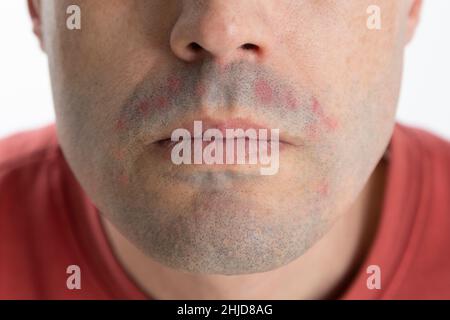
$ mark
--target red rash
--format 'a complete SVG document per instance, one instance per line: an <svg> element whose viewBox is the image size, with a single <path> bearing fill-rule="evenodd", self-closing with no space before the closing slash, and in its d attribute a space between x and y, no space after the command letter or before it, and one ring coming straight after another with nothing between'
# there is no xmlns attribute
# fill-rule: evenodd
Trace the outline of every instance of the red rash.
<svg viewBox="0 0 450 320"><path fill-rule="evenodd" d="M313 101L312 106L312 110L314 114L318 116L319 119L322 123L328 130L333 131L337 129L338 127L338 121L332 117L326 116L324 112L322 107L316 98L314 98Z"/></svg>
<svg viewBox="0 0 450 320"><path fill-rule="evenodd" d="M144 117L148 115L150 108L150 103L149 105L148 101L141 101L138 108L139 108L139 112L140 112L143 117L144 115Z"/></svg>
<svg viewBox="0 0 450 320"><path fill-rule="evenodd" d="M254 90L256 96L262 103L267 104L271 103L273 99L273 91L269 84L266 81L262 80L258 80L255 84Z"/></svg>
<svg viewBox="0 0 450 320"><path fill-rule="evenodd" d="M196 87L195 91L197 96L200 97L204 96L206 93L206 89L204 84L200 83L196 86Z"/></svg>
<svg viewBox="0 0 450 320"><path fill-rule="evenodd" d="M115 160L122 161L124 158L124 151L122 149L118 149L113 152L113 156Z"/></svg>
<svg viewBox="0 0 450 320"><path fill-rule="evenodd" d="M329 186L327 182L325 181L321 181L317 187L316 192L322 196L327 196L329 192Z"/></svg>
<svg viewBox="0 0 450 320"><path fill-rule="evenodd" d="M290 109L294 109L297 108L297 104L298 102L296 98L292 92L290 91L288 91L285 95L285 100L286 106L290 108Z"/></svg>
<svg viewBox="0 0 450 320"><path fill-rule="evenodd" d="M115 128L115 131L121 131L126 129L126 127L127 127L125 122L124 119L121 118L117 120Z"/></svg>
<svg viewBox="0 0 450 320"><path fill-rule="evenodd" d="M162 109L168 106L168 99L164 97L160 96L158 97L156 97L153 104L157 109Z"/></svg>
<svg viewBox="0 0 450 320"><path fill-rule="evenodd" d="M121 185L127 186L129 183L129 176L126 174L121 174L119 177L119 181Z"/></svg>
<svg viewBox="0 0 450 320"><path fill-rule="evenodd" d="M152 109L162 109L166 108L169 104L168 98L162 96L158 96L149 101L144 99L140 101L134 106L132 111L136 111L140 117L147 117ZM128 129L128 121L127 114L120 117L116 122L114 130L116 132L120 132Z"/></svg>
<svg viewBox="0 0 450 320"><path fill-rule="evenodd" d="M176 77L170 77L167 82L167 86L170 94L176 94L180 91L182 83L180 78Z"/></svg>

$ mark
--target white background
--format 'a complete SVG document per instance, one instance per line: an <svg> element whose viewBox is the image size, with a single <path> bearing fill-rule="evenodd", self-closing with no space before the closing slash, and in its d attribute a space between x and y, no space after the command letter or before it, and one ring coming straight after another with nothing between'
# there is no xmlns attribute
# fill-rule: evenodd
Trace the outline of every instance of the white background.
<svg viewBox="0 0 450 320"><path fill-rule="evenodd" d="M31 24L26 6L26 0L0 0L0 137L8 135L17 131L38 127L53 121L54 117L46 57L39 49L37 41L32 33ZM424 10L422 14L422 21L415 38L409 47L406 54L406 64L398 117L402 122L426 128L445 137L450 138L450 0L425 0Z"/></svg>

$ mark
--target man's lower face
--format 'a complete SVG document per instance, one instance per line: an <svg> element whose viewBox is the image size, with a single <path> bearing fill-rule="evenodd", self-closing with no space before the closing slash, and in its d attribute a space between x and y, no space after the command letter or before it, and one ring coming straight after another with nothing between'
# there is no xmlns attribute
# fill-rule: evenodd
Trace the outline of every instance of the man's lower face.
<svg viewBox="0 0 450 320"><path fill-rule="evenodd" d="M191 272L215 274L242 274L268 271L287 264L305 253L331 226L334 220L347 210L360 192L384 151L393 125L382 122L385 113L374 107L357 108L345 117L332 117L319 99L307 90L297 91L281 82L270 71L255 73L256 67L244 63L228 70L227 76L218 76L214 67L200 77L192 78L183 72L174 73L184 85L174 94L165 82L173 73L158 73L163 76L147 78L133 89L121 105L102 119L97 104L76 103L81 109L67 107L58 111L58 126L64 152L77 177L100 210L125 236L150 257L172 268ZM279 130L279 148L264 148L270 154L278 151L275 174L263 175L260 169L267 166L260 163L207 163L208 156L219 162L227 157L226 145L233 141L236 155L238 141L244 142L243 158L247 161L252 153L249 147L250 139L240 137L228 139L223 135L221 142L205 139L206 131L204 126L195 134L195 124L204 123L210 129L217 125L216 135L230 129L250 130L253 124L258 134L263 128ZM273 90L273 102L266 104L258 100L258 93L253 90L259 81L265 81ZM263 149L259 143L273 143L268 135L253 135L257 154ZM173 132L180 129L187 133L187 142L180 140L170 141ZM289 105L283 97L286 90L293 94L299 105ZM165 98L165 109L156 109L153 100L156 95ZM206 80L201 94L192 93L198 79ZM151 109L141 114L142 100ZM225 154L213 158L221 145ZM196 146L200 161L195 163ZM216 90L217 82L222 85L223 90ZM185 147L173 152L183 142ZM240 85L230 85L240 81Z"/></svg>
<svg viewBox="0 0 450 320"><path fill-rule="evenodd" d="M114 19L114 13L103 17L101 7L92 1L86 23L92 23L89 32L69 33L56 29L49 55L55 97L58 133L65 156L78 179L98 208L124 235L151 258L176 269L199 273L236 274L263 272L285 265L305 253L354 202L386 148L393 126L401 72L401 50L392 45L396 30L374 35L361 30L366 18L365 6L356 1L346 3L352 16L336 19L325 6L311 2L296 9L304 17L300 20L284 6L285 18L267 19L275 39L285 39L270 44L273 53L264 64L251 59L236 59L224 65L210 58L187 63L156 41L171 30L153 31L158 37L144 37L148 19L136 19L145 11L137 11L123 2L108 9L130 19ZM322 34L317 40L313 30L292 33L297 22L306 21L313 12L313 24ZM255 136L226 138L227 129L254 130ZM237 146L226 148L227 143L245 142L243 163L239 163ZM260 150L278 153L263 164ZM372 37L380 48L356 40ZM274 130L278 130L278 148L272 144ZM252 154L257 154L256 163L247 162ZM195 123L201 123L202 127L196 135ZM256 143L256 150L249 147L250 139ZM270 174L260 174L271 166ZM285 23L293 28L284 30ZM343 16L347 11L335 11Z"/></svg>
<svg viewBox="0 0 450 320"><path fill-rule="evenodd" d="M149 76L135 86L113 116L108 116L108 121L94 122L82 113L65 110L62 131L63 149L76 174L103 214L113 222L120 231L148 256L172 268L197 273L222 274L242 274L268 271L287 264L305 253L330 227L335 219L349 207L375 166L384 144L374 140L374 148L363 153L370 132L375 130L371 119L363 124L346 125L337 117L326 114L319 98L290 86L280 80L276 73L258 66L241 62L220 73L214 62L198 76L190 69ZM260 169L267 166L257 162L247 163L251 155L250 140L255 140L257 157L263 151L277 159L277 167L273 174L263 175ZM262 81L270 88L272 95L270 103L261 100L257 89ZM250 130L255 126L254 135L226 138L226 131L232 129ZM279 148L262 148L261 144L271 145L273 137L265 129L279 129ZM188 141L172 140L172 132L185 129ZM215 129L216 134L224 134L220 142L205 138L209 129ZM239 142L243 142L243 163L236 162ZM231 163L226 163L227 143L233 143ZM207 158L221 152L219 147L223 147L223 154L208 164ZM178 79L176 92L171 85L174 77ZM195 153L198 146L200 162L195 163ZM200 82L203 89L199 92L194 89ZM79 123L84 123L83 133L78 130ZM158 106L162 98L165 104L163 110ZM354 143L349 145L346 138L351 136ZM189 157L182 157L185 152L191 153ZM223 90L216 90L219 83ZM85 166L88 158L91 166ZM291 93L288 100L285 92Z"/></svg>
<svg viewBox="0 0 450 320"><path fill-rule="evenodd" d="M288 263L303 253L320 235L327 224L323 221L330 198L329 192L332 185L327 176L328 169L323 154L313 150L325 150L324 139L318 139L319 134L330 136L334 133L322 120L314 99L276 79L269 71L247 63L238 63L221 72L215 63L210 63L201 73L195 72L195 68L179 69L169 72L160 71L157 78L153 72L135 87L115 114L104 127L90 128L73 140L78 146L82 146L92 160L94 171L79 178L91 190L90 185L96 184L94 196L101 211L116 224L125 236L151 257L173 268L194 272L222 274L237 274L267 271ZM182 158L186 161L176 163L173 150L184 141L171 141L172 132L183 128L190 134L180 155L189 151L191 156ZM261 164L259 155L263 150L278 165L271 175L263 175L260 169L270 167L272 163ZM262 81L271 90L271 101L260 99L259 85ZM209 129L218 129L217 133L225 133L221 142L204 138ZM241 129L244 134L253 131L257 135L226 137L226 130ZM252 152L249 145L255 142L256 163L249 163ZM80 119L74 122L89 125L90 121L79 112ZM207 157L223 151L222 156L209 163ZM99 131L108 132L108 139L101 141ZM238 161L240 142L243 147L243 161ZM195 160L196 147L200 147L200 162ZM279 138L271 135L272 129L280 130ZM278 138L278 148L273 148L274 138ZM207 152L208 145L214 147L214 152ZM68 155L74 154L72 147L68 147ZM76 118L77 113L73 112L71 119ZM284 113L290 113L290 120Z"/></svg>

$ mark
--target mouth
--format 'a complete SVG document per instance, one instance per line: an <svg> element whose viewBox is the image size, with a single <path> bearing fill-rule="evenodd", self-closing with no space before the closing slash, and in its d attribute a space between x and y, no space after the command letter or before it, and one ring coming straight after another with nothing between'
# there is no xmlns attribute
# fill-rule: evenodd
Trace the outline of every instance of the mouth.
<svg viewBox="0 0 450 320"><path fill-rule="evenodd" d="M241 137L243 138L237 137L239 138L234 138L230 139L226 138L218 139L214 139L206 141L201 138L191 138L190 140L192 144L199 144L201 143L203 147L212 143L220 144L224 144L224 145L233 143L236 145L242 143L246 145L256 144L257 145L265 144L269 145L272 144L277 143L281 146L282 145L287 145L289 144L282 141L276 141L269 139L251 139L247 137ZM181 142L181 140L175 141L171 139L167 138L168 139L164 139L156 141L155 144L161 147L168 148L172 148Z"/></svg>
<svg viewBox="0 0 450 320"><path fill-rule="evenodd" d="M180 142L180 138L176 131L181 132L186 143L190 138L192 144L201 142L206 145L211 142L227 144L232 142L250 144L254 143L258 145L266 144L271 145L277 144L283 148L288 146L295 147L302 146L298 141L275 126L269 126L243 118L236 118L221 120L206 118L200 118L200 120L183 121L178 125L171 126L151 143L162 147L169 148L174 146Z"/></svg>
<svg viewBox="0 0 450 320"><path fill-rule="evenodd" d="M286 148L295 146L284 138L280 139L280 130L243 119L232 119L227 121L216 121L206 120L196 121L183 127L174 129L171 134L167 134L153 142L153 150L162 155L166 160L170 160L173 165L196 165L191 169L184 169L190 172L198 172L199 168L208 172L231 170L235 172L252 172L259 169L260 175L273 175L278 172L280 155Z"/></svg>

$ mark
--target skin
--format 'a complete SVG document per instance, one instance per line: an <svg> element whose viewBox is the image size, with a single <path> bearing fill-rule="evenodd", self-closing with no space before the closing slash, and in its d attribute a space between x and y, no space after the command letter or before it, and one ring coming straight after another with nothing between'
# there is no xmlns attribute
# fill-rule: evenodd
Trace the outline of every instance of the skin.
<svg viewBox="0 0 450 320"><path fill-rule="evenodd" d="M28 0L35 33L48 57L54 97L58 135L65 157L80 183L101 212L108 235L120 261L144 290L156 298L315 298L331 296L341 288L370 243L382 199L386 163L382 159L393 131L402 73L404 50L417 25L421 4L420 0L278 1L112 0L106 1ZM246 119L268 128L278 128L283 145L278 175L258 176L258 166L174 166L167 157L168 150L157 141L168 138L173 130L191 125L195 119L222 120L231 118ZM65 27L67 6L77 3L82 9L82 31L72 31ZM367 7L376 4L382 9L382 29L377 31L366 28Z"/></svg>

